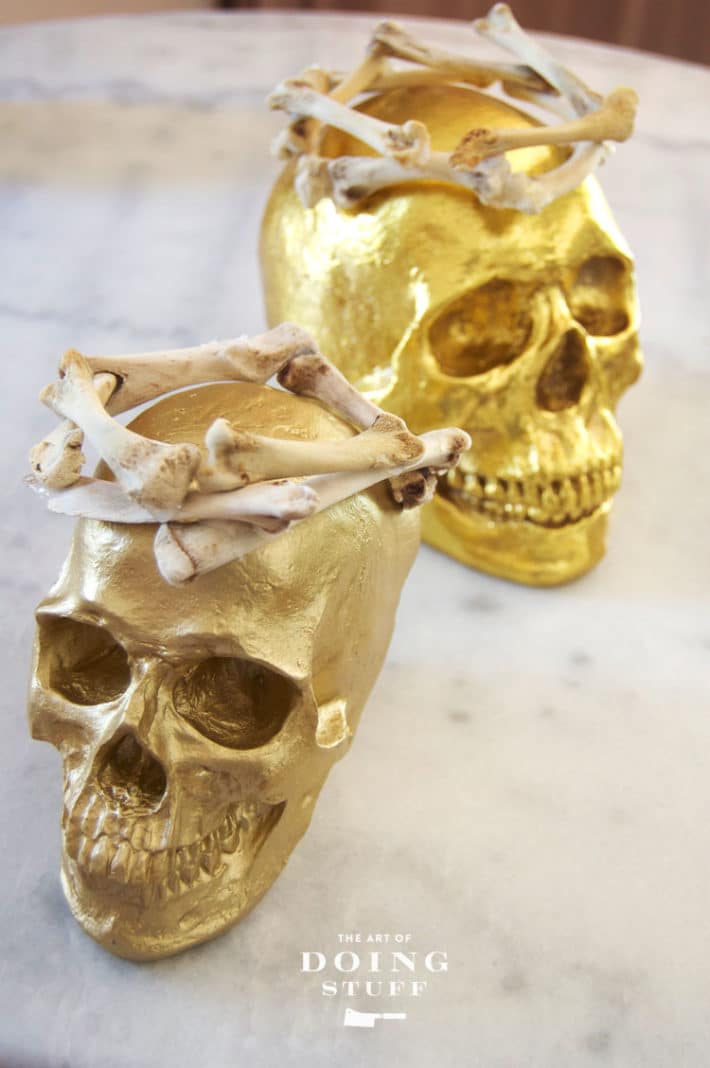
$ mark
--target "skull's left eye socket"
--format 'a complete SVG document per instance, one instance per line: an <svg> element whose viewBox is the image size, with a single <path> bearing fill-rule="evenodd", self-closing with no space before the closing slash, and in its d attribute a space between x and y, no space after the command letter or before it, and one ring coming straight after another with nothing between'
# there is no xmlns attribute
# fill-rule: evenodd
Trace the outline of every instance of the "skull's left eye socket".
<svg viewBox="0 0 710 1068"><path fill-rule="evenodd" d="M204 736L221 745L237 749L251 749L264 745L279 732L299 696L298 688L284 676L252 661L227 657L212 657L191 668L176 684L173 693L174 707L181 716Z"/></svg>
<svg viewBox="0 0 710 1068"><path fill-rule="evenodd" d="M115 700L125 692L130 682L130 669L126 651L105 628L72 619L45 619L39 621L41 653L40 672L44 684L71 702L78 705L97 705Z"/></svg>

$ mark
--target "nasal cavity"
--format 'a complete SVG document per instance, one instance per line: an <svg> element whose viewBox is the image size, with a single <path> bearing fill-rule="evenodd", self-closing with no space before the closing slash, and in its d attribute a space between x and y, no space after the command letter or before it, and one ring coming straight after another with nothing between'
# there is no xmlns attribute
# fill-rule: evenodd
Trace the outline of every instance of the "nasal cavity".
<svg viewBox="0 0 710 1068"><path fill-rule="evenodd" d="M100 788L109 802L120 807L122 811L142 815L155 811L163 798L166 788L166 774L160 762L147 751L133 734L127 733L111 744L104 757L98 776Z"/></svg>
<svg viewBox="0 0 710 1068"><path fill-rule="evenodd" d="M589 375L589 366L585 343L581 334L575 330L569 330L564 336L554 352L547 362L537 383L536 396L538 407L551 411L560 411L576 405L579 401Z"/></svg>

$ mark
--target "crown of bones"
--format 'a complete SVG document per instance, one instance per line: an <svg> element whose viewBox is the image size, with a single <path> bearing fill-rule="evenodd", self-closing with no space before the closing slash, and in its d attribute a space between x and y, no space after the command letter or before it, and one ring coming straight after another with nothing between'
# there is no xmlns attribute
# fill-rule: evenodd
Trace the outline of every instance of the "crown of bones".
<svg viewBox="0 0 710 1068"><path fill-rule="evenodd" d="M461 452L470 446L469 436L455 428L413 436L402 419L382 411L359 393L318 350L312 338L298 326L285 323L261 335L213 342L187 349L121 356L85 356L70 349L60 361L58 381L43 390L39 399L65 421L30 451L30 486L46 495L52 512L116 522L160 524L153 544L158 568L167 581L176 585L246 554L302 520L386 479L396 502L407 508L421 504L433 496L437 476L455 465ZM192 443L170 444L149 439L123 426L113 416L183 387L222 381L265 383L275 375L285 390L319 400L359 430L351 439L302 441L276 438L245 432L221 417L214 421L205 434L205 453ZM114 473L116 481L82 477L84 435Z"/></svg>
<svg viewBox="0 0 710 1068"><path fill-rule="evenodd" d="M486 17L473 22L473 30L510 52L519 62L515 64L490 64L431 47L410 35L395 22L382 22L375 30L363 61L350 73L342 74L311 67L278 85L269 98L271 108L286 111L292 122L275 140L274 151L280 158L298 157L294 187L308 208L324 197L331 197L338 207L351 208L378 190L412 181L431 180L454 183L472 190L484 205L535 213L553 200L577 187L611 151L610 141L625 141L632 133L638 95L630 88L618 88L605 97L592 90L523 31L506 4L495 4ZM413 119L400 125L387 123L355 109L363 94L420 85L467 84L486 90L495 84L518 104L525 101L556 117L556 124L512 129L476 128L469 131L450 154L431 150L428 130L424 124ZM545 145L568 145L572 151L560 165L540 176L513 172L504 154L512 149ZM322 126L337 127L375 150L379 156L324 158L318 155ZM406 61L407 67L392 65L392 59Z"/></svg>

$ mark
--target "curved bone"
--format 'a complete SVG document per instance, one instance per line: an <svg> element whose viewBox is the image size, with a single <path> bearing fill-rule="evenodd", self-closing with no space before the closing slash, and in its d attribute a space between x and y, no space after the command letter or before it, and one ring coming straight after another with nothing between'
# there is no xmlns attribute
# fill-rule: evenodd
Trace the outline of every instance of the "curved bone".
<svg viewBox="0 0 710 1068"><path fill-rule="evenodd" d="M198 473L198 483L202 491L230 490L238 486L267 479L295 477L330 472L390 468L415 459L423 453L424 447L418 438L407 430L405 422L395 416L384 414L379 416L369 429L352 438L342 441L297 441L256 435L239 430L224 419L217 419L208 430L205 439L208 448L209 464L202 467Z"/></svg>
<svg viewBox="0 0 710 1068"><path fill-rule="evenodd" d="M319 352L315 350L294 356L277 375L279 383L286 389L293 393L318 399L358 427L366 428L372 425L384 413L357 390L334 365Z"/></svg>
<svg viewBox="0 0 710 1068"><path fill-rule="evenodd" d="M392 21L384 21L374 30L373 38L387 55L419 64L447 76L448 80L465 82L484 89L497 81L519 85L531 90L549 92L551 86L529 66L480 63L467 57L432 47L416 39L399 24Z"/></svg>
<svg viewBox="0 0 710 1068"><path fill-rule="evenodd" d="M262 334L249 337L245 335L225 341L218 341L183 349L114 356L87 356L86 360L94 373L105 371L116 376L120 382L108 405L109 413L116 414L182 387L226 380L265 383L294 355L315 350L315 342L306 331L292 323L284 323Z"/></svg>
<svg viewBox="0 0 710 1068"><path fill-rule="evenodd" d="M451 166L444 153L435 153L426 165L411 168L382 157L341 157L334 160L306 157L299 161L300 183L297 179L296 188L305 204L311 206L315 199L329 194L337 206L347 209L354 207L376 192L415 180L445 182L459 185L474 192L483 204L499 208L509 208L528 213L538 212L554 199L578 186L609 153L605 144L590 144L585 142L577 146L568 160L555 169L538 176L512 171L504 155L482 160L474 170Z"/></svg>
<svg viewBox="0 0 710 1068"><path fill-rule="evenodd" d="M479 63L424 44L392 22L381 23L375 31L370 48L377 51L374 62L348 76L329 76L334 87L326 98L304 83L284 82L272 99L272 105L311 115L364 141L379 153L379 158L347 157L326 160L317 156L317 138L302 143L295 154L302 153L294 178L295 189L305 206L310 208L327 195L339 207L350 210L377 191L413 181L442 181L469 188L485 205L534 213L581 182L607 155L606 141L624 141L632 134L637 98L632 89L616 89L604 99L523 32L506 4L496 4L485 18L474 21L473 29L520 58L521 65ZM345 104L360 92L418 85L470 83L485 89L497 80L508 95L541 106L563 121L556 126L537 125L532 128L470 130L451 155L440 152L403 152L383 144L383 122ZM504 153L520 147L581 143L566 161L541 177L511 172ZM420 65L418 69L395 69L386 63L386 56ZM404 131L412 123L389 129Z"/></svg>
<svg viewBox="0 0 710 1068"><path fill-rule="evenodd" d="M49 489L62 489L73 484L80 478L85 458L82 451L83 433L72 421L67 419L62 422L30 451L30 464L36 478ZM94 387L99 398L104 405L117 385L115 376L107 374L101 374L94 377Z"/></svg>
<svg viewBox="0 0 710 1068"><path fill-rule="evenodd" d="M181 506L168 517L172 522L191 523L214 518L235 520L251 524L269 531L281 530L293 520L306 518L316 510L318 501L315 491L305 483L284 480L258 483L239 490L221 493L190 493ZM51 490L30 475L26 480L30 487L47 498L48 508L55 513L111 522L146 524L157 521L153 513L125 495L118 483L100 479L81 479L74 485L64 490Z"/></svg>
<svg viewBox="0 0 710 1068"><path fill-rule="evenodd" d="M487 16L473 21L473 28L482 36L493 41L514 55L538 73L568 101L573 112L579 116L599 107L602 100L601 96L589 88L585 83L557 61L545 49L526 34L516 20L509 6L504 3L498 3L488 12Z"/></svg>
<svg viewBox="0 0 710 1068"><path fill-rule="evenodd" d="M79 352L70 349L61 360L59 381L43 390L39 398L59 415L71 420L80 428L112 470L129 496L151 511L157 519L170 514L185 498L200 461L200 449L190 444L170 445L153 441L131 431L114 420L106 412L94 386L92 368Z"/></svg>
<svg viewBox="0 0 710 1068"><path fill-rule="evenodd" d="M459 143L449 159L453 167L474 168L481 160L519 148L546 145L559 145L582 141L600 143L607 140L624 141L632 135L638 96L632 89L617 89L608 96L598 110L588 113L578 120L556 126L541 126L530 128L489 129L480 128L469 131Z"/></svg>
<svg viewBox="0 0 710 1068"><path fill-rule="evenodd" d="M406 163L417 163L427 158L430 150L428 132L423 124L414 120L407 121L402 125L390 124L350 108L332 97L319 93L308 84L293 79L281 83L268 98L269 106L299 117L310 117L343 130L382 154Z"/></svg>
<svg viewBox="0 0 710 1068"><path fill-rule="evenodd" d="M371 44L367 54L361 63L348 74L337 76L318 67L308 68L296 77L296 82L307 84L320 93L329 95L332 100L344 104L357 95L371 88L376 80L385 72L387 65L379 46ZM272 147L273 154L280 158L286 158L315 150L319 132L322 124L317 119L309 117L299 117L275 138Z"/></svg>
<svg viewBox="0 0 710 1068"><path fill-rule="evenodd" d="M184 526L174 523L163 523L158 530L153 544L160 573L169 583L176 585L208 572L242 556L278 536L240 523L213 521ZM470 446L470 437L458 428L434 431L421 435L424 451L418 460L386 472L346 472L314 476L305 481L318 495L317 513L357 493L364 491L385 478L395 478L421 466L437 471L447 469L458 461L461 452Z"/></svg>

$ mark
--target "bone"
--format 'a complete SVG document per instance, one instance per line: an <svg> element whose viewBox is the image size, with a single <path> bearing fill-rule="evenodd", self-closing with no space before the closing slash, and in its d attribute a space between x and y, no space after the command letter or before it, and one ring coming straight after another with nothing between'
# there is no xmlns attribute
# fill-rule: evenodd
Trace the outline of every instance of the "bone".
<svg viewBox="0 0 710 1068"><path fill-rule="evenodd" d="M104 371L115 375L120 383L108 404L110 414L117 414L179 388L210 382L229 381L266 382L294 355L315 350L315 343L307 332L294 324L286 322L262 334L249 337L245 335L225 341L215 341L189 348L116 356L87 356L86 360L94 373Z"/></svg>
<svg viewBox="0 0 710 1068"><path fill-rule="evenodd" d="M601 97L589 88L585 83L557 61L540 45L531 39L521 28L507 4L499 3L490 10L485 18L474 20L473 27L480 35L495 42L535 71L568 101L573 113L580 116L598 108L602 101Z"/></svg>
<svg viewBox="0 0 710 1068"><path fill-rule="evenodd" d="M62 489L73 484L80 478L85 458L82 451L83 433L71 420L64 420L49 434L30 451L30 464L36 478L50 489ZM116 387L117 381L113 375L97 375L94 379L94 388L103 405Z"/></svg>
<svg viewBox="0 0 710 1068"><path fill-rule="evenodd" d="M369 427L384 413L357 390L334 365L316 350L296 355L288 362L278 374L278 380L283 387L296 394L311 397L319 400L358 427L363 429Z"/></svg>
<svg viewBox="0 0 710 1068"><path fill-rule="evenodd" d="M272 154L282 159L300 155L314 150L321 124L317 120L307 117L299 117L275 138L272 144ZM303 70L297 77L297 81L308 85L319 93L328 94L334 86L331 76L320 67L314 66Z"/></svg>
<svg viewBox="0 0 710 1068"><path fill-rule="evenodd" d="M352 209L377 192L415 180L445 182L458 185L473 191L483 204L500 209L512 209L531 214L539 212L551 201L577 187L609 153L605 145L583 143L577 147L568 160L557 168L539 176L530 176L520 172L513 172L504 156L497 156L482 160L473 170L451 166L445 153L435 153L425 166L408 168L382 157L343 157L333 160L319 160L315 188L308 185L300 192L301 197L330 195L337 206L347 209Z"/></svg>
<svg viewBox="0 0 710 1068"><path fill-rule="evenodd" d="M463 137L450 157L452 167L475 168L481 160L524 147L567 144L580 141L600 143L608 140L623 141L632 135L638 97L634 91L629 89L618 89L608 96L597 111L590 112L576 121L554 126L542 126L531 128L493 129L480 128L471 130Z"/></svg>
<svg viewBox="0 0 710 1068"><path fill-rule="evenodd" d="M313 118L340 129L373 148L377 152L406 164L414 164L427 159L430 150L428 133L424 125L414 120L407 121L402 126L387 123L361 112L350 108L329 96L317 92L306 83L290 80L281 83L267 99L271 108L284 110L292 116Z"/></svg>
<svg viewBox="0 0 710 1068"><path fill-rule="evenodd" d="M61 360L59 381L43 390L40 399L59 415L74 422L83 432L112 470L128 495L153 513L155 519L161 519L173 513L185 498L200 461L199 448L188 444L172 445L152 441L129 430L114 420L106 411L94 386L92 369L88 361L78 352L70 349Z"/></svg>
<svg viewBox="0 0 710 1068"><path fill-rule="evenodd" d="M475 187L465 171L456 171L450 167L447 154L434 152L426 164L408 168L392 159L381 157L365 157L347 156L329 160L320 158L304 157L300 160L295 188L305 205L310 206L323 196L331 196L337 206L346 209L352 209L378 191L413 181L438 181L453 182L471 189Z"/></svg>
<svg viewBox="0 0 710 1068"><path fill-rule="evenodd" d="M309 485L285 480L257 483L239 490L216 493L190 493L182 504L169 518L171 522L192 523L210 519L228 519L248 523L271 532L283 529L292 520L308 518L318 506L317 494ZM144 524L157 522L153 513L125 495L119 483L85 477L72 486L61 490L52 490L30 475L26 480L32 489L46 497L49 509L55 513L111 522Z"/></svg>
<svg viewBox="0 0 710 1068"><path fill-rule="evenodd" d="M153 545L160 573L171 585L178 585L217 568L267 543L278 536L243 524L215 521L183 525L165 522L159 528ZM318 496L317 513L366 489L386 478L396 478L420 466L434 471L445 470L456 464L462 451L470 447L470 437L459 429L445 429L421 435L424 451L418 459L400 467L384 471L344 472L313 476L302 483L311 487Z"/></svg>
<svg viewBox="0 0 710 1068"><path fill-rule="evenodd" d="M385 21L376 28L372 40L378 44L386 55L419 64L431 71L445 75L448 81L458 81L485 88L497 81L518 85L530 90L549 92L551 87L528 65L493 64L479 63L467 57L432 47L416 39L396 22Z"/></svg>
<svg viewBox="0 0 710 1068"><path fill-rule="evenodd" d="M420 506L433 499L436 491L438 478L437 474L429 468L405 473L389 480L390 488L394 501L407 509Z"/></svg>
<svg viewBox="0 0 710 1068"><path fill-rule="evenodd" d="M373 40L370 45L364 59L348 74L341 77L330 91L330 97L340 103L346 103L360 94L369 90L388 69L389 65L384 57L385 53L381 45Z"/></svg>
<svg viewBox="0 0 710 1068"><path fill-rule="evenodd" d="M206 434L209 461L198 473L198 486L205 492L227 490L249 483L268 479L295 477L339 471L377 470L397 466L420 457L425 448L416 436L408 432L405 422L395 416L384 414L378 417L369 429L350 439L342 441L297 441L250 434L235 428L225 419L216 420Z"/></svg>

